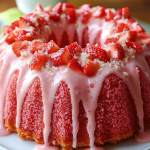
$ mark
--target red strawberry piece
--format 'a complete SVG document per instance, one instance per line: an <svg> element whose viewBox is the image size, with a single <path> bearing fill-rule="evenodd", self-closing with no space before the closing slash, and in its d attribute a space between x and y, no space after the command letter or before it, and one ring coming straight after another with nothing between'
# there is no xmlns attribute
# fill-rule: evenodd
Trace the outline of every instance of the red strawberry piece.
<svg viewBox="0 0 150 150"><path fill-rule="evenodd" d="M129 42L125 42L128 48L132 48L133 49L138 53L143 49L141 45L135 42L127 41Z"/></svg>
<svg viewBox="0 0 150 150"><path fill-rule="evenodd" d="M74 5L69 3L63 3L63 7L62 5L63 9L64 10L65 10L69 8L74 8Z"/></svg>
<svg viewBox="0 0 150 150"><path fill-rule="evenodd" d="M23 41L28 40L26 41L31 41L37 38L38 37L36 33L34 31L28 32L30 31L21 30L20 32L19 30L18 36L14 39L17 41Z"/></svg>
<svg viewBox="0 0 150 150"><path fill-rule="evenodd" d="M80 14L81 20L82 23L85 24L87 23L91 16L91 14L89 10L81 10Z"/></svg>
<svg viewBox="0 0 150 150"><path fill-rule="evenodd" d="M121 8L116 11L114 19L117 20L121 19L122 17L122 8Z"/></svg>
<svg viewBox="0 0 150 150"><path fill-rule="evenodd" d="M8 44L11 44L15 42L16 35L12 32L10 33L9 33L5 40Z"/></svg>
<svg viewBox="0 0 150 150"><path fill-rule="evenodd" d="M44 45L44 43L38 40L34 40L31 44L30 47L30 51L33 55L35 52L39 52L38 51L43 49Z"/></svg>
<svg viewBox="0 0 150 150"><path fill-rule="evenodd" d="M28 42L26 41L21 42L23 41L16 41L12 46L12 51L13 49L14 55L15 53L17 57L20 57L21 55L21 51L24 51L22 50L26 51L28 46Z"/></svg>
<svg viewBox="0 0 150 150"><path fill-rule="evenodd" d="M39 11L37 12L42 11L43 11L43 9L41 5L40 4L39 2L35 7L34 11Z"/></svg>
<svg viewBox="0 0 150 150"><path fill-rule="evenodd" d="M40 67L43 67L46 63L48 59L47 55L44 53L36 53L38 54L34 54L30 63L29 66L31 70L38 70L42 68Z"/></svg>
<svg viewBox="0 0 150 150"><path fill-rule="evenodd" d="M135 41L137 33L136 31L128 31L121 34L122 35L117 36L118 39L122 38L126 41Z"/></svg>
<svg viewBox="0 0 150 150"><path fill-rule="evenodd" d="M116 37L117 38L108 38L105 42L106 45L110 43L115 43L120 39Z"/></svg>
<svg viewBox="0 0 150 150"><path fill-rule="evenodd" d="M56 4L52 10L54 12L56 12L60 14L62 13L62 3L60 2L57 4Z"/></svg>
<svg viewBox="0 0 150 150"><path fill-rule="evenodd" d="M74 59L76 58L73 59L69 62L67 66L73 70L79 73L82 73L83 69L81 65L79 64L78 59Z"/></svg>
<svg viewBox="0 0 150 150"><path fill-rule="evenodd" d="M137 33L137 36L135 42L136 42L142 45L144 44L148 46L149 44L150 46L150 35L148 33L142 32L141 33Z"/></svg>
<svg viewBox="0 0 150 150"><path fill-rule="evenodd" d="M19 28L24 29L25 28L29 28L31 26L35 27L35 24L29 20L26 19L22 17L20 17L19 20Z"/></svg>
<svg viewBox="0 0 150 150"><path fill-rule="evenodd" d="M109 21L113 20L114 16L114 13L109 9L107 13L106 12L105 21Z"/></svg>
<svg viewBox="0 0 150 150"><path fill-rule="evenodd" d="M27 13L29 14L24 14L24 16L23 17L28 20L30 20L32 18L36 17L36 14L34 13Z"/></svg>
<svg viewBox="0 0 150 150"><path fill-rule="evenodd" d="M60 20L60 14L59 14L55 12L48 12L49 14L49 19L50 19L57 22L58 21Z"/></svg>
<svg viewBox="0 0 150 150"><path fill-rule="evenodd" d="M68 24L75 23L76 21L76 15L75 8L69 8L71 9L67 9L65 13L66 13L66 20Z"/></svg>
<svg viewBox="0 0 150 150"><path fill-rule="evenodd" d="M49 5L43 9L45 10L43 11L48 11L48 12L52 11L51 5Z"/></svg>
<svg viewBox="0 0 150 150"><path fill-rule="evenodd" d="M100 41L101 39L102 30L99 30L94 41L94 44L99 43L97 44L101 45Z"/></svg>
<svg viewBox="0 0 150 150"><path fill-rule="evenodd" d="M125 54L124 49L120 44L116 43L113 43L108 45L110 49L109 53L111 56L113 58L121 60L125 57Z"/></svg>
<svg viewBox="0 0 150 150"><path fill-rule="evenodd" d="M67 65L72 58L72 56L69 51L68 49L62 49L56 52L51 54L50 58L53 66Z"/></svg>
<svg viewBox="0 0 150 150"><path fill-rule="evenodd" d="M106 13L105 12L105 8L103 7L98 7L96 11L93 13L93 17L98 18L103 17Z"/></svg>
<svg viewBox="0 0 150 150"><path fill-rule="evenodd" d="M72 55L79 55L81 53L81 49L80 45L77 44L77 42L75 42L71 44L67 46L67 47L69 51Z"/></svg>
<svg viewBox="0 0 150 150"><path fill-rule="evenodd" d="M123 32L125 28L126 30L129 30L129 28L127 27L127 25L123 23L119 23L116 26L113 32L115 33ZM127 29L128 28L128 29Z"/></svg>
<svg viewBox="0 0 150 150"><path fill-rule="evenodd" d="M140 24L136 24L135 29L133 28L136 32L140 33L141 32L145 32L145 29L140 26Z"/></svg>
<svg viewBox="0 0 150 150"><path fill-rule="evenodd" d="M128 19L130 16L130 12L129 7L124 7L122 10L122 16L126 19Z"/></svg>
<svg viewBox="0 0 150 150"><path fill-rule="evenodd" d="M133 19L128 19L126 22L127 25L128 23L128 27L129 26L135 22L137 22Z"/></svg>
<svg viewBox="0 0 150 150"><path fill-rule="evenodd" d="M98 44L94 45L89 45L85 47L84 51L88 54L90 54L90 58L93 59L99 59L101 61L108 62L110 59L106 51L104 49L100 48L102 47Z"/></svg>
<svg viewBox="0 0 150 150"><path fill-rule="evenodd" d="M78 8L81 10L87 10L91 9L91 5L89 4L85 4L81 6Z"/></svg>
<svg viewBox="0 0 150 150"><path fill-rule="evenodd" d="M38 22L39 23L43 25L48 25L47 21L41 16L40 16L37 18Z"/></svg>
<svg viewBox="0 0 150 150"><path fill-rule="evenodd" d="M90 77L94 75L95 75L99 68L100 67L98 62L94 62L90 60L87 60L86 64L85 65L83 70L83 74Z"/></svg>
<svg viewBox="0 0 150 150"><path fill-rule="evenodd" d="M85 48L86 46L89 42L89 34L88 30L89 30L87 26L83 29L82 38L82 48Z"/></svg>
<svg viewBox="0 0 150 150"><path fill-rule="evenodd" d="M48 53L49 54L55 52L56 52L61 48L52 40L46 44L46 49Z"/></svg>
<svg viewBox="0 0 150 150"><path fill-rule="evenodd" d="M68 45L69 45L70 41L69 43L69 38L67 32L65 30L64 32L61 39L62 39L61 42L60 47L62 48Z"/></svg>

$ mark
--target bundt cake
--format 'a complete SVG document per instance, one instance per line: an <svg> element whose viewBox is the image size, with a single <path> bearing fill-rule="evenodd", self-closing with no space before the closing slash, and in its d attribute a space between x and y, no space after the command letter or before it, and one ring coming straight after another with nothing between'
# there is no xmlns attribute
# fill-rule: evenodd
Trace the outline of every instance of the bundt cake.
<svg viewBox="0 0 150 150"><path fill-rule="evenodd" d="M64 150L80 147L90 147L91 150L104 149L99 146L108 143L114 143L134 136L137 141L142 142L150 142L150 134L147 130L150 126L150 36L145 31L131 16L128 7L118 9L117 11L98 6L93 8L88 4L83 5L77 10L72 4L66 3L58 3L53 9L49 6L43 9L38 3L34 11L21 17L10 25L3 27L3 36L0 41L0 136L4 136L16 131L21 139L35 140L38 145L35 149L42 149L51 148L58 149L59 145Z"/></svg>

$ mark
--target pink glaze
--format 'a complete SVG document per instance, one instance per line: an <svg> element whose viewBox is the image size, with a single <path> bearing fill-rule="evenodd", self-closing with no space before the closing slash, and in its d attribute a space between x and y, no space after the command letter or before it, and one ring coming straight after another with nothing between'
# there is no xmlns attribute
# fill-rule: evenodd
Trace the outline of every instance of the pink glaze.
<svg viewBox="0 0 150 150"><path fill-rule="evenodd" d="M47 146L40 144L38 145L33 149L36 150L59 150L59 147L57 146Z"/></svg>
<svg viewBox="0 0 150 150"><path fill-rule="evenodd" d="M150 142L150 132L148 131L144 131L146 132L139 132L139 134L135 135L134 136L135 140L138 142L142 143L146 143Z"/></svg>
<svg viewBox="0 0 150 150"><path fill-rule="evenodd" d="M5 129L5 127L0 125L0 136L6 136L10 134L12 133L8 131L6 127Z"/></svg>
<svg viewBox="0 0 150 150"><path fill-rule="evenodd" d="M78 106L81 99L88 119L87 130L89 135L90 141L89 147L85 150L105 150L101 147L96 147L94 144L95 139L94 134L96 124L95 123L95 113L97 106L97 100L102 87L102 84L106 76L107 76L113 73L120 77L127 85L131 93L135 103L140 125L141 129L139 134L135 136L135 139L140 142L146 141L150 141L150 137L149 132L144 132L143 113L143 104L141 95L140 82L137 67L144 71L144 73L148 75L148 80L150 80L150 73L148 65L145 59L145 55L150 55L150 53L144 51L136 54L135 59L129 59L125 66L121 66L121 71L116 69L112 64L111 68L108 63L103 69L103 70L93 77L88 77L84 75L78 73L72 70L67 67L60 67L58 71L52 70L52 72L56 73L54 77L45 73L44 71L31 71L28 66L28 64L24 65L22 61L28 60L32 57L31 54L22 60L17 58L14 54L11 47L7 46L4 51L0 52L0 61L3 60L3 64L0 73L0 90L1 94L0 99L0 123L1 127L4 123L3 113L4 107L4 103L7 85L11 76L14 71L19 70L19 74L17 84L17 88L16 92L17 96L17 108L16 127L19 128L21 119L21 111L24 98L29 88L32 84L35 78L39 77L41 82L42 98L44 110L44 116L43 120L45 126L43 134L44 140L45 145L37 145L34 150L55 150L60 148L53 146L48 146L48 138L51 131L50 122L51 124L51 116L55 95L58 88L62 81L66 82L70 91L72 107L72 116L73 138L73 148L77 147L77 135L79 128L78 116L79 112ZM65 30L68 34L70 44L73 40L73 36L76 29L79 40L79 44L82 45L82 33L84 29L87 25L89 29L88 33L90 38L88 43L93 44L95 38L98 31L102 30L101 40L100 42L102 46L103 46L106 39L111 36L112 28L114 21L106 22L102 19L91 18L86 25L81 25L81 22L77 22L76 26L72 25L64 24L64 26L60 23L50 22L49 26L56 36L57 43L60 45L62 35ZM2 127L0 130L0 136L1 136L5 135L5 129ZM124 76L123 72L128 72L130 76L129 78ZM92 84L95 86L92 88L88 88ZM4 134L1 135L1 130L4 131ZM64 70L67 69L67 71Z"/></svg>

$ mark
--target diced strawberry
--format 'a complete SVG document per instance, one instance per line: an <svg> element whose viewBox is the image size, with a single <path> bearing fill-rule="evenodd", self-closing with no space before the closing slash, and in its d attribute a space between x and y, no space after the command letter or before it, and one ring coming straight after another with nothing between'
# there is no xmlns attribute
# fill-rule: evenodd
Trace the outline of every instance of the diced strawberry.
<svg viewBox="0 0 150 150"><path fill-rule="evenodd" d="M122 16L126 19L128 19L130 16L130 12L129 7L124 7L122 10Z"/></svg>
<svg viewBox="0 0 150 150"><path fill-rule="evenodd" d="M40 16L37 18L38 22L39 23L43 25L48 25L47 21L43 18L45 17Z"/></svg>
<svg viewBox="0 0 150 150"><path fill-rule="evenodd" d="M143 49L141 45L135 42L127 41L129 42L125 42L128 48L132 48L133 49L138 53Z"/></svg>
<svg viewBox="0 0 150 150"><path fill-rule="evenodd" d="M135 41L137 34L137 32L135 31L128 31L121 34L122 35L117 36L119 40L119 38L122 38L126 41Z"/></svg>
<svg viewBox="0 0 150 150"><path fill-rule="evenodd" d="M50 19L57 22L58 21L60 20L60 14L59 14L55 12L49 12L50 15L49 16Z"/></svg>
<svg viewBox="0 0 150 150"><path fill-rule="evenodd" d="M20 17L19 20L19 28L24 29L25 28L29 28L31 26L35 27L35 24L29 20L26 19L22 17Z"/></svg>
<svg viewBox="0 0 150 150"><path fill-rule="evenodd" d="M149 34L144 32L139 32L141 33L137 33L137 38L136 36L135 42L136 42L142 45L148 45L146 46L150 45L150 35Z"/></svg>
<svg viewBox="0 0 150 150"><path fill-rule="evenodd" d="M81 10L80 14L81 20L81 21L83 24L87 23L91 16L91 14L89 10Z"/></svg>
<svg viewBox="0 0 150 150"><path fill-rule="evenodd" d="M57 4L56 4L52 10L54 12L56 12L60 14L62 13L62 3L60 2Z"/></svg>
<svg viewBox="0 0 150 150"><path fill-rule="evenodd" d="M105 8L103 7L98 7L96 11L93 13L93 17L98 18L103 17L106 13L105 12Z"/></svg>
<svg viewBox="0 0 150 150"><path fill-rule="evenodd" d="M56 52L61 48L52 40L46 44L46 49L48 53L49 54L55 52Z"/></svg>
<svg viewBox="0 0 150 150"><path fill-rule="evenodd" d="M88 54L90 54L90 58L93 59L99 59L101 61L108 62L110 60L108 55L106 51L104 49L100 48L102 47L98 44L94 45L89 45L85 47L84 51Z"/></svg>
<svg viewBox="0 0 150 150"><path fill-rule="evenodd" d="M125 56L124 48L119 44L117 43L112 43L108 45L109 49L110 49L108 53L109 53L111 57L117 59L122 60Z"/></svg>
<svg viewBox="0 0 150 150"><path fill-rule="evenodd" d="M69 8L71 9L67 9L65 13L66 13L66 20L68 24L75 23L76 21L76 15L75 8Z"/></svg>
<svg viewBox="0 0 150 150"><path fill-rule="evenodd" d="M78 59L74 59L76 58L73 59L69 62L67 66L73 70L79 73L82 73L83 69L81 65L79 64Z"/></svg>
<svg viewBox="0 0 150 150"><path fill-rule="evenodd" d="M68 49L62 49L56 52L51 54L50 58L53 66L67 65L72 58L72 55L70 54Z"/></svg>
<svg viewBox="0 0 150 150"><path fill-rule="evenodd" d="M49 5L45 7L44 10L45 11L49 12L52 11L51 5Z"/></svg>
<svg viewBox="0 0 150 150"><path fill-rule="evenodd" d="M31 44L30 47L30 51L33 55L35 52L39 52L38 51L43 49L44 45L44 43L38 40L34 40Z"/></svg>
<svg viewBox="0 0 150 150"><path fill-rule="evenodd" d="M32 12L27 14L26 15L25 13L23 17L28 20L30 20L32 18L36 17L36 14Z"/></svg>
<svg viewBox="0 0 150 150"><path fill-rule="evenodd" d="M122 8L121 8L117 10L114 18L116 20L118 20L122 18Z"/></svg>
<svg viewBox="0 0 150 150"><path fill-rule="evenodd" d="M29 66L31 70L38 70L42 68L40 67L43 67L46 63L48 59L47 55L44 53L36 53L38 54L34 54L30 63Z"/></svg>
<svg viewBox="0 0 150 150"><path fill-rule="evenodd" d="M69 8L74 8L74 5L69 3L63 3L63 6L62 6L64 10L68 9Z"/></svg>
<svg viewBox="0 0 150 150"><path fill-rule="evenodd" d="M122 23L118 23L115 28L113 32L116 33L123 32L125 30L123 29L129 30L130 30L127 26L126 24ZM129 29L127 29L127 28L128 28Z"/></svg>
<svg viewBox="0 0 150 150"><path fill-rule="evenodd" d="M109 21L113 20L114 16L114 13L109 9L107 13L106 12L105 21Z"/></svg>
<svg viewBox="0 0 150 150"><path fill-rule="evenodd" d="M8 44L11 44L15 42L16 35L12 32L10 33L9 33L5 40Z"/></svg>
<svg viewBox="0 0 150 150"><path fill-rule="evenodd" d="M83 74L90 77L94 75L95 75L99 68L100 67L98 62L94 62L90 60L87 60L86 64L85 65L83 70Z"/></svg>
<svg viewBox="0 0 150 150"><path fill-rule="evenodd" d="M135 26L135 31L139 33L141 32L145 32L145 29L140 26L142 25L138 24Z"/></svg>
<svg viewBox="0 0 150 150"><path fill-rule="evenodd" d="M78 8L81 10L90 10L91 9L91 5L89 4L85 4L81 6Z"/></svg>
<svg viewBox="0 0 150 150"><path fill-rule="evenodd" d="M28 46L28 42L26 41L21 42L23 41L17 41L12 45L12 49L14 53L14 55L15 53L17 57L20 57L21 56L21 52L22 50L26 51Z"/></svg>
<svg viewBox="0 0 150 150"><path fill-rule="evenodd" d="M35 11L40 12L38 11L43 11L43 9L40 3L36 3L38 4L35 6L34 12Z"/></svg>
<svg viewBox="0 0 150 150"><path fill-rule="evenodd" d="M37 38L38 36L34 31L28 32L30 31L22 30L20 32L19 30L18 36L14 39L17 41L23 41L28 40L26 41L31 41Z"/></svg>
<svg viewBox="0 0 150 150"><path fill-rule="evenodd" d="M80 45L77 44L77 42L75 42L71 44L67 46L67 47L69 51L72 55L79 55L81 53L81 49Z"/></svg>
<svg viewBox="0 0 150 150"><path fill-rule="evenodd" d="M116 36L116 38L108 38L105 42L106 45L110 43L115 43L119 40Z"/></svg>
<svg viewBox="0 0 150 150"><path fill-rule="evenodd" d="M132 23L137 22L133 19L129 19L126 21L126 25L127 23L129 27Z"/></svg>

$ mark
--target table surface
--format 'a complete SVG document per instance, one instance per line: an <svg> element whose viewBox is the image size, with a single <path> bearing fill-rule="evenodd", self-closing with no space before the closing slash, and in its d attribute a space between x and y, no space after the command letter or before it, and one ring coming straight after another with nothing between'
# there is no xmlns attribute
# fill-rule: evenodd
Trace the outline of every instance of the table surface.
<svg viewBox="0 0 150 150"><path fill-rule="evenodd" d="M93 6L99 5L103 6L107 8L112 8L119 9L117 8L128 6L130 8L131 14L134 18L135 17L140 20L150 24L150 0L69 0L67 1L73 4L77 7L85 3L89 3ZM15 0L0 0L0 12L4 11L5 10L16 6Z"/></svg>

